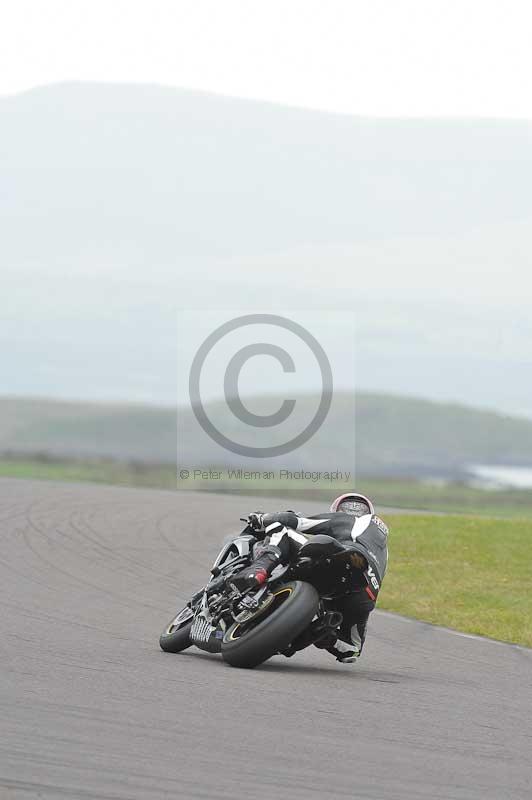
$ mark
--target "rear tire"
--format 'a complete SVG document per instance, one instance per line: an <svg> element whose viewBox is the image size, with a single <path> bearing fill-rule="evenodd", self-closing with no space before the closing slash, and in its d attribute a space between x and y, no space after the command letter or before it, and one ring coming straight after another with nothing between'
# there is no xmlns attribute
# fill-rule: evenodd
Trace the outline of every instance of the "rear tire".
<svg viewBox="0 0 532 800"><path fill-rule="evenodd" d="M272 593L281 599L283 594L289 595L260 621L246 631L245 626L235 623L226 631L222 643L222 658L232 666L244 668L254 668L279 652L285 650L296 637L309 625L316 613L319 605L319 594L310 583L295 581L278 586Z"/></svg>
<svg viewBox="0 0 532 800"><path fill-rule="evenodd" d="M193 618L182 622L177 621L185 609L182 610L168 625L160 636L159 643L162 650L166 652L174 653L178 653L186 649L192 645L190 634L193 622Z"/></svg>

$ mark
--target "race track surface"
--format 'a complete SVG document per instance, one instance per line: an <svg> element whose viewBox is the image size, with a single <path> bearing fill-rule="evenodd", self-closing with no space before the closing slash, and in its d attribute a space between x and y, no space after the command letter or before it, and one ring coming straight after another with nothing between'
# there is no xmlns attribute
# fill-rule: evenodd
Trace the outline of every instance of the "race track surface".
<svg viewBox="0 0 532 800"><path fill-rule="evenodd" d="M418 800L531 799L532 795L532 651L460 635L383 613L374 613L364 659L355 666L340 666L327 654L313 648L290 660L278 657L252 672L233 669L216 657L191 649L179 656L160 652L157 635L176 610L176 593L183 600L202 584L222 537L239 529L238 517L264 502L232 497L8 480L0 480L0 799L118 800L177 798L362 798L370 800Z"/></svg>

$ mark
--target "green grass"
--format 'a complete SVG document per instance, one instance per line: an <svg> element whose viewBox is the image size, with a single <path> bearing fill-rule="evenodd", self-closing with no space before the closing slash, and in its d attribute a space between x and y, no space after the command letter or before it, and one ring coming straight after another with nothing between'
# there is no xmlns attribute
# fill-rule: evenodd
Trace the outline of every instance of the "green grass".
<svg viewBox="0 0 532 800"><path fill-rule="evenodd" d="M496 516L515 517L532 516L532 491L521 489L511 489L489 490L472 487L462 483L453 482L443 485L412 480L373 479L363 479L357 485L361 491L369 496L378 498L379 504L401 508L413 508L421 510Z"/></svg>
<svg viewBox="0 0 532 800"><path fill-rule="evenodd" d="M42 456L34 459L14 458L0 459L0 477L65 481L90 482L113 485L137 487L176 489L176 469L171 465L152 465L134 462L124 463L106 460L98 460L85 462L70 460L56 460Z"/></svg>
<svg viewBox="0 0 532 800"><path fill-rule="evenodd" d="M469 517L401 516L386 516L391 529L389 542L390 564L379 598L379 607L411 617L463 631L532 647L532 558L532 520L497 520Z"/></svg>
<svg viewBox="0 0 532 800"><path fill-rule="evenodd" d="M207 480L178 480L175 466L171 464L153 464L133 461L125 462L108 459L88 460L61 459L44 454L26 456L6 454L0 458L0 477L12 477L66 481L77 481L126 486L228 493L268 497L285 497L302 501L309 498L329 503L332 496L349 490L351 485L272 480L265 481ZM357 480L357 488L374 499L377 505L409 509L471 514L495 517L532 517L532 492L524 490L487 491L456 483L443 486L428 484L413 480L363 479Z"/></svg>

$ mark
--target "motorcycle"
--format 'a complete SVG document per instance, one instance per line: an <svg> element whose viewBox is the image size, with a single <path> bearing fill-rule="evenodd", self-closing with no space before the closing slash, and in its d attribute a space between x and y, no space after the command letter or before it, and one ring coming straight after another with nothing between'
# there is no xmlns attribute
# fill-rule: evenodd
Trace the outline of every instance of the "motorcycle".
<svg viewBox="0 0 532 800"><path fill-rule="evenodd" d="M166 627L160 637L160 647L164 652L178 653L193 645L206 652L220 653L224 661L234 667L254 668L277 654L291 655L341 626L342 615L334 609L334 600L350 592L354 578L353 571L361 566L360 556L350 546L325 535L316 535L300 549L295 561L285 566L277 566L268 580L257 589L240 591L230 582L233 575L252 563L261 544L247 525L243 532L223 546L212 567L209 582L189 600ZM368 583L372 574L370 567L364 574Z"/></svg>

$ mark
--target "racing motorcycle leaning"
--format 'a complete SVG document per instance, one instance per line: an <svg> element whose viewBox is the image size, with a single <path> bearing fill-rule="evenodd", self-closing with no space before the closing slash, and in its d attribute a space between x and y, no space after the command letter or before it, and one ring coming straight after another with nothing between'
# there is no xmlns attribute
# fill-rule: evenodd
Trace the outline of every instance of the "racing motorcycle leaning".
<svg viewBox="0 0 532 800"><path fill-rule="evenodd" d="M247 525L242 533L225 544L216 558L208 584L193 596L166 627L160 637L160 646L165 652L178 653L193 645L207 652L220 653L226 662L235 667L254 668L276 654L290 655L340 627L343 618L334 608L334 600L351 592L353 570L360 567L360 549L356 543L344 543L325 535L316 535L301 547L295 561L286 566L278 566L266 582L256 589L238 590L231 582L231 577L251 563L262 545L255 537L251 528ZM383 561L365 558L363 562L365 579L369 588L378 589L383 577ZM376 550L379 543L372 541L370 551Z"/></svg>

